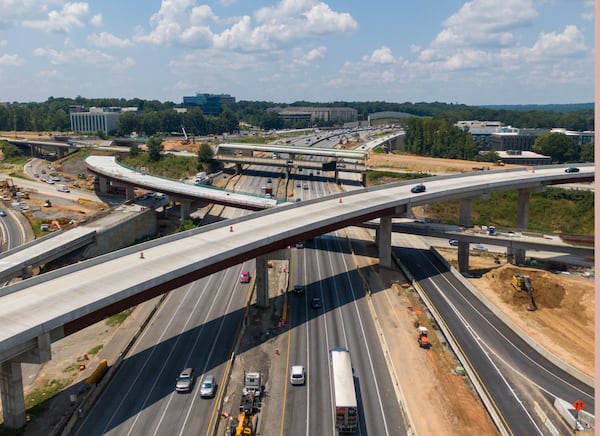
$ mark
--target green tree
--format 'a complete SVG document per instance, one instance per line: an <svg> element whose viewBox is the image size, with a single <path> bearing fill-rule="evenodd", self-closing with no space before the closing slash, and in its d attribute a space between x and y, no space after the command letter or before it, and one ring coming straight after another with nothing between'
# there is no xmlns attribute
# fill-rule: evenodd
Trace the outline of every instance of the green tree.
<svg viewBox="0 0 600 436"><path fill-rule="evenodd" d="M594 162L594 142L590 142L582 145L581 148L579 159L582 162Z"/></svg>
<svg viewBox="0 0 600 436"><path fill-rule="evenodd" d="M149 160L156 162L160 160L162 156L161 152L163 151L162 137L158 136L153 136L148 140L147 144L148 156Z"/></svg>
<svg viewBox="0 0 600 436"><path fill-rule="evenodd" d="M202 164L212 162L214 157L214 153L212 147L207 143L203 143L199 146L198 151L198 162Z"/></svg>
<svg viewBox="0 0 600 436"><path fill-rule="evenodd" d="M140 155L141 151L138 145L136 144L130 146L128 154L128 157L132 158L136 157Z"/></svg>
<svg viewBox="0 0 600 436"><path fill-rule="evenodd" d="M560 163L576 161L578 157L577 148L577 142L573 139L562 133L556 132L550 132L539 135L536 139L532 148L533 151L551 157L553 161Z"/></svg>
<svg viewBox="0 0 600 436"><path fill-rule="evenodd" d="M10 160L10 159L22 157L22 153L21 152L17 146L13 144L11 144L7 141L2 141L1 144L2 153L3 153L5 160Z"/></svg>

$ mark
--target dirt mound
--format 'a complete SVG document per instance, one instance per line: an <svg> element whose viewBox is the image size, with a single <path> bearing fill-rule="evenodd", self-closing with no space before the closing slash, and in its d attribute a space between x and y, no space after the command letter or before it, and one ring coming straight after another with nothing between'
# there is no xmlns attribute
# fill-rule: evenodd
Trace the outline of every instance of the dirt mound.
<svg viewBox="0 0 600 436"><path fill-rule="evenodd" d="M566 290L563 285L556 281L556 275L545 271L530 268L516 267L508 264L493 270L483 275L482 279L490 283L500 283L504 286L495 286L495 290L504 302L519 307L526 307L528 304L528 297L527 292L515 289L511 284L511 279L514 274L522 274L527 276L531 279L534 301L539 309L547 308L552 309L561 307L566 297Z"/></svg>

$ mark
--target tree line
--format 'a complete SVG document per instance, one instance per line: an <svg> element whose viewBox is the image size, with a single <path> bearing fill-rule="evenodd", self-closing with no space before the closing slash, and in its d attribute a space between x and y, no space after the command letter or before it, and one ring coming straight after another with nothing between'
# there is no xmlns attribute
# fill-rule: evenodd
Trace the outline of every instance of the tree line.
<svg viewBox="0 0 600 436"><path fill-rule="evenodd" d="M75 105L87 107L137 107L137 113L124 113L120 118L117 130L109 133L116 135L127 135L133 132L149 136L159 133L181 132L182 125L190 133L195 135L220 134L239 130L242 123L268 130L273 129L335 126L333 122L317 121L285 122L278 117L275 107L311 106L324 107L350 107L357 110L359 120L367 120L369 114L384 111L404 112L417 117L428 117L445 120L449 125L461 120L493 120L520 128L558 127L581 131L594 129L594 111L592 102L572 108L566 104L563 112L560 105L549 106L547 111L537 107L531 110L504 109L499 107L481 107L435 102L429 103L349 102L337 101L326 103L300 101L289 104L260 101L241 101L225 106L219 116L206 115L198 108L190 108L186 114L172 110L180 105L172 102L162 102L154 100L103 98L90 99L81 97L71 98L58 98L50 97L44 102L22 103L16 102L6 106L0 106L0 131L51 131L66 132L70 131L69 107Z"/></svg>

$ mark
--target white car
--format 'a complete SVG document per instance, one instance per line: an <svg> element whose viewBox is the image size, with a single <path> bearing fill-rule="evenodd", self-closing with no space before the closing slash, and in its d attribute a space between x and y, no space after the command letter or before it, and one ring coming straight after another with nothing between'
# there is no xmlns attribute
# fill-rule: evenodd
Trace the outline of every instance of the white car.
<svg viewBox="0 0 600 436"><path fill-rule="evenodd" d="M293 385L303 385L305 382L305 371L304 366L300 365L296 365L291 367L290 376L290 383Z"/></svg>
<svg viewBox="0 0 600 436"><path fill-rule="evenodd" d="M474 250L483 251L487 251L488 249L484 245L480 244L476 244L471 248Z"/></svg>

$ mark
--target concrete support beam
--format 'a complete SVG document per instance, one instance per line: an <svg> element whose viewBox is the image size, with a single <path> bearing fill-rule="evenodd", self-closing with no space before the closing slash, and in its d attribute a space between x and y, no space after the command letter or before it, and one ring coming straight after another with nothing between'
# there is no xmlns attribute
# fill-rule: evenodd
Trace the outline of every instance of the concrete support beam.
<svg viewBox="0 0 600 436"><path fill-rule="evenodd" d="M289 247L284 249L281 249L256 258L256 273L255 277L256 297L256 302L259 307L269 307L269 286L268 267L267 265L269 260L285 260L290 261L291 251Z"/></svg>
<svg viewBox="0 0 600 436"><path fill-rule="evenodd" d="M105 194L108 193L109 183L108 179L105 178L101 176L98 176L99 184L99 188L100 192Z"/></svg>
<svg viewBox="0 0 600 436"><path fill-rule="evenodd" d="M458 269L460 273L467 273L469 269L469 254L470 242L463 242L459 241L458 248Z"/></svg>
<svg viewBox="0 0 600 436"><path fill-rule="evenodd" d="M33 275L33 269L31 265L25 265L22 270L21 275L22 278L24 279L31 278Z"/></svg>
<svg viewBox="0 0 600 436"><path fill-rule="evenodd" d="M517 207L517 212L516 223L518 231L526 231L528 226L529 201L531 193L531 190L518 190ZM514 250L514 263L518 265L523 265L525 261L526 249L519 248Z"/></svg>
<svg viewBox="0 0 600 436"><path fill-rule="evenodd" d="M242 164L240 163L236 163L235 166L235 174L241 174L242 172Z"/></svg>
<svg viewBox="0 0 600 436"><path fill-rule="evenodd" d="M180 220L182 221L188 218L189 218L191 209L191 200L180 200Z"/></svg>
<svg viewBox="0 0 600 436"><path fill-rule="evenodd" d="M18 356L18 361L25 363L40 364L50 361L52 356L51 351L51 338L49 333L45 333L37 337L37 346L31 350L28 351Z"/></svg>
<svg viewBox="0 0 600 436"><path fill-rule="evenodd" d="M361 176L361 183L363 187L366 187L367 185L367 174L365 171Z"/></svg>
<svg viewBox="0 0 600 436"><path fill-rule="evenodd" d="M471 219L472 211L472 199L469 198L460 200L459 221L459 225L468 228L472 226L472 217Z"/></svg>
<svg viewBox="0 0 600 436"><path fill-rule="evenodd" d="M460 199L459 224L464 227L468 228L472 226L472 199ZM459 268L459 272L463 273L468 272L469 268L469 242L459 242L458 251L458 257L457 259Z"/></svg>
<svg viewBox="0 0 600 436"><path fill-rule="evenodd" d="M126 195L126 200L134 200L135 198L134 187L132 186L127 186L125 187Z"/></svg>
<svg viewBox="0 0 600 436"><path fill-rule="evenodd" d="M22 377L21 362L17 360L9 360L0 364L0 396L2 405L4 424L8 429L18 429L22 427L26 424L24 395Z"/></svg>
<svg viewBox="0 0 600 436"><path fill-rule="evenodd" d="M265 308L269 306L268 273L267 263L269 259L269 255L264 255L256 258L256 274L255 278L256 296L256 302L257 306Z"/></svg>
<svg viewBox="0 0 600 436"><path fill-rule="evenodd" d="M63 158L65 154L65 150L61 147L56 147L56 154L58 159L59 159Z"/></svg>
<svg viewBox="0 0 600 436"><path fill-rule="evenodd" d="M391 240L392 220L391 216L380 217L380 222L379 226L376 231L376 240L379 256L379 262L380 266L388 268L392 267L391 246Z"/></svg>

